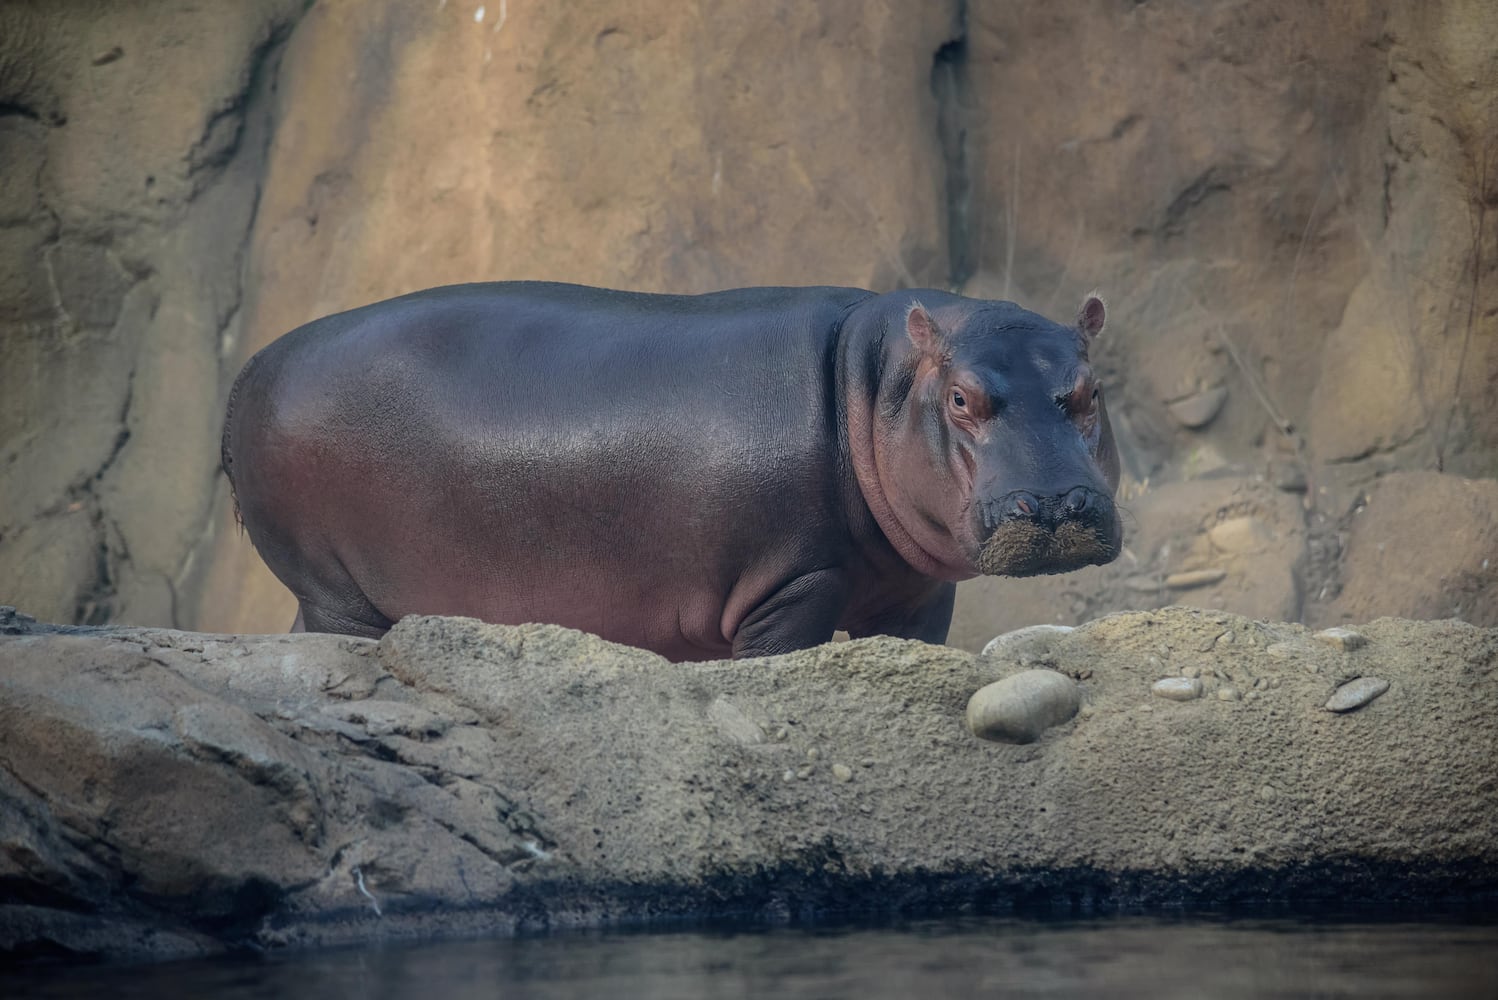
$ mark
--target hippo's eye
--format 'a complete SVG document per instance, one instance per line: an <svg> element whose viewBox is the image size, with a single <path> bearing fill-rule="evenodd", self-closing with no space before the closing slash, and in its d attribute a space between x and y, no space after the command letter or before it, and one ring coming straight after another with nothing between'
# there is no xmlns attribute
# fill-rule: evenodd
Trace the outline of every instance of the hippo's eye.
<svg viewBox="0 0 1498 1000"><path fill-rule="evenodd" d="M966 400L961 390L957 387L953 387L951 397L953 406L958 409L966 409Z"/></svg>

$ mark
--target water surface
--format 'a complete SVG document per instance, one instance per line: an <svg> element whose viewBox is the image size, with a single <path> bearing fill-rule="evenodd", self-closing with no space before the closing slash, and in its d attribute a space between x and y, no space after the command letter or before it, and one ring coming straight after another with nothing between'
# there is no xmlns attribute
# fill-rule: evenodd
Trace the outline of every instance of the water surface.
<svg viewBox="0 0 1498 1000"><path fill-rule="evenodd" d="M1343 920L1111 917L1081 921L968 918L830 926L591 932L124 967L34 970L0 985L6 997L202 997L214 1000L312 997L369 1000L466 1000L476 998L652 997L901 998L959 995L1046 997L1449 997L1498 998L1498 920Z"/></svg>

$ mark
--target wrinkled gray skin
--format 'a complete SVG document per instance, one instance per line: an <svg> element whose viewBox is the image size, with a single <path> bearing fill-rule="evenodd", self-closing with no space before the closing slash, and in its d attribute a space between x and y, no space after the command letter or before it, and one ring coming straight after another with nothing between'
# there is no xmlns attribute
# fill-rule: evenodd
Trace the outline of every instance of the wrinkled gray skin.
<svg viewBox="0 0 1498 1000"><path fill-rule="evenodd" d="M753 288L696 296L657 296L545 283L492 283L437 288L315 321L274 342L251 359L233 387L222 458L250 539L301 607L293 628L376 636L407 613L463 615L501 623L554 622L682 660L770 655L825 642L837 630L945 641L957 581L977 575L1058 572L1113 559L1119 550L1116 452L1086 351L1103 324L1103 304L1089 297L1071 328L1013 306L920 289L883 294L845 288Z"/></svg>

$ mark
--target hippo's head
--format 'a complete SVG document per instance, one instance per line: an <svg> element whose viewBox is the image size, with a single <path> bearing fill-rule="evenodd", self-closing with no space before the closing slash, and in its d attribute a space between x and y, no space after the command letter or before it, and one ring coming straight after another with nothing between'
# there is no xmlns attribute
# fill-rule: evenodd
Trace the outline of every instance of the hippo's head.
<svg viewBox="0 0 1498 1000"><path fill-rule="evenodd" d="M1118 484L1119 463L1099 381L1088 361L1088 349L1105 324L1105 304L1093 294L1083 302L1074 327L1066 327L1008 303L941 299L930 309L916 302L905 313L903 337L890 329L872 422L873 453L882 500L876 515L898 551L926 573L954 580L978 574L1017 576L1062 572L1114 560L1121 548L1121 529L1113 497Z"/></svg>

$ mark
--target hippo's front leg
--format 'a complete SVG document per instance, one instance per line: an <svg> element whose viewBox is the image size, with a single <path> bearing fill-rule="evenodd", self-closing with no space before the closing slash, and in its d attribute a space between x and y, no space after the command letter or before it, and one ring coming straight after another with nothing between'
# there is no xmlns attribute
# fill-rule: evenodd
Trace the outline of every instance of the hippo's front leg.
<svg viewBox="0 0 1498 1000"><path fill-rule="evenodd" d="M849 630L850 637L857 638L880 635L919 640L938 645L946 643L954 608L956 583L943 582L935 585L931 594L922 602L913 606L896 609Z"/></svg>
<svg viewBox="0 0 1498 1000"><path fill-rule="evenodd" d="M733 639L733 658L740 659L781 654L818 645L830 641L849 598L850 586L847 575L843 571L828 569L815 571L795 578L782 586L750 613L740 625Z"/></svg>

